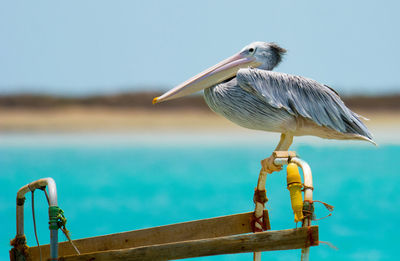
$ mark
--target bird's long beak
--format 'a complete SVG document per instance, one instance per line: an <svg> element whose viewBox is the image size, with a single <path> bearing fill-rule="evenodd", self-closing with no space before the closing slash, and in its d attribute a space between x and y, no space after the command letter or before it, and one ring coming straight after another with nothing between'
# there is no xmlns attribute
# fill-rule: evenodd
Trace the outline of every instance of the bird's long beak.
<svg viewBox="0 0 400 261"><path fill-rule="evenodd" d="M237 71L241 68L246 68L251 66L257 67L261 64L253 57L248 57L239 53L211 67L186 81L172 89L160 96L153 99L153 104L164 101L173 99L191 94L206 88L210 87L230 78L236 75Z"/></svg>

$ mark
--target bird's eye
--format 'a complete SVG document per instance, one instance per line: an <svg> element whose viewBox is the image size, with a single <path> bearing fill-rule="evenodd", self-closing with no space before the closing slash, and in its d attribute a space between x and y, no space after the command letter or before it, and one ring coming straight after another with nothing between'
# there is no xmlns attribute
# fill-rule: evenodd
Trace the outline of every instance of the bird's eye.
<svg viewBox="0 0 400 261"><path fill-rule="evenodd" d="M251 53L255 52L254 51L254 48L250 48L249 51Z"/></svg>

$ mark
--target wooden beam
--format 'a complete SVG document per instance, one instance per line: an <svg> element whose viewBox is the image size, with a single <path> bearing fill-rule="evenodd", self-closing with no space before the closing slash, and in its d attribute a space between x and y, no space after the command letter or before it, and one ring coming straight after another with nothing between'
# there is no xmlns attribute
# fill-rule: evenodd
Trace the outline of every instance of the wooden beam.
<svg viewBox="0 0 400 261"><path fill-rule="evenodd" d="M76 240L73 241L82 254L85 253L110 250L130 248L149 245L160 244L182 241L209 238L248 233L252 232L251 223L253 212L249 212L238 214L187 222L145 229L107 235ZM59 256L74 255L76 253L69 242L63 242L59 244ZM40 260L38 247L31 247L28 249L31 260ZM49 258L49 245L42 245L41 248L43 261ZM265 209L265 216L268 217L268 213ZM269 225L269 219L266 224Z"/></svg>
<svg viewBox="0 0 400 261"><path fill-rule="evenodd" d="M62 257L58 260L67 261L104 261L115 260L134 261L139 260L143 261L150 260L154 261L163 260L170 260L197 257L215 255L278 250L298 249L306 246L314 246L318 245L318 226L307 227L287 230L260 232L253 234L239 235L188 241L173 243L118 250L106 251L81 255Z"/></svg>
<svg viewBox="0 0 400 261"><path fill-rule="evenodd" d="M296 152L294 151L274 151L273 154L274 157L277 158L281 158L296 157Z"/></svg>

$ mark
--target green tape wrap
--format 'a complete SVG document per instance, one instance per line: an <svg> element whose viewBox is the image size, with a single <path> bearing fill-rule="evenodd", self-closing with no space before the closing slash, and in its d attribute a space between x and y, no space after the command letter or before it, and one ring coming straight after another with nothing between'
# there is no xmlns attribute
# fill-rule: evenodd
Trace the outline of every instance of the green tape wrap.
<svg viewBox="0 0 400 261"><path fill-rule="evenodd" d="M61 209L57 206L50 206L49 209L49 226L50 230L57 230L59 228L58 223L58 216L60 212Z"/></svg>
<svg viewBox="0 0 400 261"><path fill-rule="evenodd" d="M56 230L60 228L65 228L66 223L67 221L64 215L64 213L62 209L57 206L50 206L49 209L49 228L52 230Z"/></svg>

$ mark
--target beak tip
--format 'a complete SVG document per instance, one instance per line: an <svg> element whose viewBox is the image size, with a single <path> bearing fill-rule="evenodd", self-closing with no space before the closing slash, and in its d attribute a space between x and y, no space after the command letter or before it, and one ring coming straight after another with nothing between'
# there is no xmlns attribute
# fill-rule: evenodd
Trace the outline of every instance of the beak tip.
<svg viewBox="0 0 400 261"><path fill-rule="evenodd" d="M156 104L158 101L159 97L155 97L152 102L152 104Z"/></svg>

